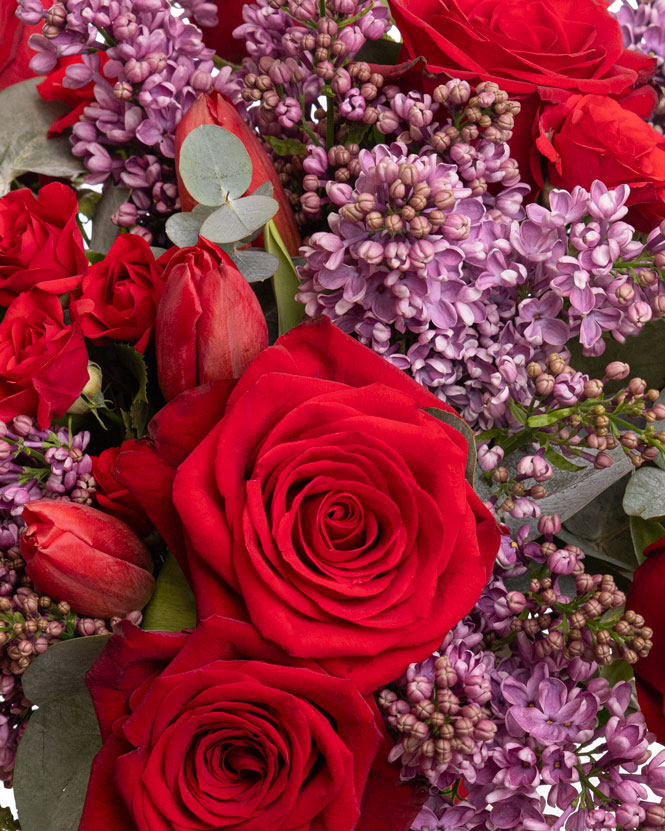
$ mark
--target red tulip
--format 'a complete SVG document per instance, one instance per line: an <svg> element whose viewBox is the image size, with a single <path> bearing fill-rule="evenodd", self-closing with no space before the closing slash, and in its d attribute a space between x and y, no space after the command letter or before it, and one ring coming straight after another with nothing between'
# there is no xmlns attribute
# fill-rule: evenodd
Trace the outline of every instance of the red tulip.
<svg viewBox="0 0 665 831"><path fill-rule="evenodd" d="M38 500L25 505L23 513L27 528L21 540L21 553L26 562L26 571L37 590L59 601L67 601L75 612L93 617L106 618L144 608L154 590L153 563L149 552L134 531L119 520L96 509L70 502L46 500Z"/></svg>
<svg viewBox="0 0 665 831"><path fill-rule="evenodd" d="M15 0L0 0L0 90L17 83L35 77L35 73L29 67L30 60L35 56L36 52L29 47L27 41L31 34L41 33L42 23L32 26L28 26L21 22L16 15L17 5Z"/></svg>
<svg viewBox="0 0 665 831"><path fill-rule="evenodd" d="M252 179L246 194L250 194L269 179L273 186L273 195L279 205L279 210L274 219L275 224L289 253L293 256L298 255L301 240L288 199L272 163L255 133L243 119L231 101L221 93L214 91L208 94L201 94L184 116L176 129L175 142L176 168L178 164L180 148L187 135L196 128L205 124L215 124L231 132L242 141L252 161ZM183 211L191 211L197 204L187 191L178 174L178 184Z"/></svg>
<svg viewBox="0 0 665 831"><path fill-rule="evenodd" d="M233 31L244 23L242 12L246 0L215 0L218 10L218 24L213 27L201 27L204 44L214 50L219 56L227 61L238 63L247 55L246 42L244 38L233 38Z"/></svg>
<svg viewBox="0 0 665 831"><path fill-rule="evenodd" d="M214 381L238 378L249 364L268 344L267 325L259 303L252 289L226 254L202 240L198 246L181 249L170 261L164 274L165 288L158 308L156 322L156 347L159 384L166 399L170 400L183 391Z"/></svg>

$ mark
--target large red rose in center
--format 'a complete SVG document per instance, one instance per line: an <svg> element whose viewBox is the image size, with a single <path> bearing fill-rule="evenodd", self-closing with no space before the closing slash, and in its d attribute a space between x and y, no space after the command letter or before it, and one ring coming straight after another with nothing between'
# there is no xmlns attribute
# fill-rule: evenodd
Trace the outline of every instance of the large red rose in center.
<svg viewBox="0 0 665 831"><path fill-rule="evenodd" d="M653 71L653 61L644 55L624 48L619 25L602 0L479 0L390 0L390 6L410 57L424 56L430 71L473 81L494 81L505 91L522 102L522 113L517 117L510 154L519 161L523 179L532 174L539 180L538 156L532 142L542 101L560 102L573 92L620 96L638 82L644 82Z"/></svg>
<svg viewBox="0 0 665 831"><path fill-rule="evenodd" d="M257 357L239 381L228 402L224 417L180 466L173 487L173 500L185 530L187 556L183 563L194 585L200 618L214 613L251 621L266 640L274 642L292 656L315 657L334 675L351 677L365 693L397 676L410 661L423 659L440 644L446 632L472 608L491 572L499 539L494 520L465 480L467 445L460 433L423 410L441 404L429 392L327 322L300 326Z"/></svg>

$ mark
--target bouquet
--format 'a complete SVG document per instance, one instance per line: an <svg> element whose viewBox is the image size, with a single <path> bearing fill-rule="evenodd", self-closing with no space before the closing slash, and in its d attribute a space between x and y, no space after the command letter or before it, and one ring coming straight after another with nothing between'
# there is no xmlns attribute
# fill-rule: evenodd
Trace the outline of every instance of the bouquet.
<svg viewBox="0 0 665 831"><path fill-rule="evenodd" d="M665 4L647 2L462 0L0 0L0 777L6 789L0 831L633 831L665 830L665 514Z"/></svg>

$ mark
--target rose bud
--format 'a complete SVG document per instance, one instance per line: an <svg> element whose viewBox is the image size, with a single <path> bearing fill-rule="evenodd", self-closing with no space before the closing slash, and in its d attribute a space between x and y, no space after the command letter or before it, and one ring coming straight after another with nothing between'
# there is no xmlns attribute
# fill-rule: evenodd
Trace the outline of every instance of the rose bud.
<svg viewBox="0 0 665 831"><path fill-rule="evenodd" d="M300 237L287 196L271 161L263 148L259 139L239 114L229 98L218 92L214 91L208 94L201 94L180 121L175 133L175 150L176 170L178 170L180 147L189 133L199 126L206 124L215 124L229 131L241 140L250 157L252 164L252 178L246 196L252 193L261 185L270 180L273 187L273 195L279 206L279 210L274 219L275 225L291 257L299 255ZM197 204L187 191L178 174L178 185L183 211L191 211Z"/></svg>
<svg viewBox="0 0 665 831"><path fill-rule="evenodd" d="M201 241L198 246L181 249L170 262L165 272L165 288L157 311L156 328L156 348L159 384L166 399L170 400L183 391L213 381L238 378L253 359L268 346L267 325L259 303L252 289L226 254Z"/></svg>
<svg viewBox="0 0 665 831"><path fill-rule="evenodd" d="M149 600L154 588L153 563L149 552L134 531L121 521L94 508L64 501L36 500L25 506L23 514L27 527L21 541L21 554L26 562L26 571L37 591L60 601L66 600L77 613L91 617L106 618L143 608Z"/></svg>

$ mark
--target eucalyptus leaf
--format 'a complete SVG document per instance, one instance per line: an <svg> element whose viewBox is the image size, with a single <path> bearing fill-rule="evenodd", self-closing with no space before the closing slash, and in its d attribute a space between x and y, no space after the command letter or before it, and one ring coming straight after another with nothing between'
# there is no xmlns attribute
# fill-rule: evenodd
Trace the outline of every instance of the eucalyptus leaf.
<svg viewBox="0 0 665 831"><path fill-rule="evenodd" d="M179 172L185 187L191 196L200 204L210 206L220 206L229 199L235 199L245 193L251 182L252 174L252 163L250 157L241 140L228 130L216 125L209 124L199 126L187 135L180 149Z"/></svg>
<svg viewBox="0 0 665 831"><path fill-rule="evenodd" d="M255 190L253 190L251 195L258 195L273 196L274 192L274 188L272 183L269 179L267 181L258 186Z"/></svg>
<svg viewBox="0 0 665 831"><path fill-rule="evenodd" d="M55 644L33 661L23 677L24 693L39 709L32 713L18 748L14 777L14 792L22 831L70 831L78 827L87 789L92 760L101 747L101 738L92 702L85 683L85 674L104 648L109 635L74 639ZM39 798L34 797L36 782L39 789Z"/></svg>
<svg viewBox="0 0 665 831"><path fill-rule="evenodd" d="M178 631L196 626L196 607L193 594L180 567L172 553L168 551L166 559L156 579L155 591L143 614L142 628L146 630L161 631Z"/></svg>
<svg viewBox="0 0 665 831"><path fill-rule="evenodd" d="M264 228L264 241L266 250L278 258L279 264L273 278L273 288L277 305L279 334L284 334L301 322L304 315L304 306L294 299L299 287L299 282L295 266L272 219Z"/></svg>
<svg viewBox="0 0 665 831"><path fill-rule="evenodd" d="M630 525L630 529L635 555L639 563L643 562L645 558L643 552L650 545L665 536L665 528L661 523L654 520L646 520L638 516L630 516L629 521Z"/></svg>
<svg viewBox="0 0 665 831"><path fill-rule="evenodd" d="M7 87L0 92L0 110L7 115L0 123L0 197L8 192L14 179L23 173L30 172L65 178L73 178L85 172L81 160L73 155L68 137L63 135L52 139L47 139L47 131L53 121L69 110L69 105L53 101L46 101L39 96L35 86L43 79L33 78Z"/></svg>
<svg viewBox="0 0 665 831"><path fill-rule="evenodd" d="M165 227L167 235L172 242L179 247L195 246L198 242L199 235L203 224L207 217L217 209L213 207L197 205L191 212L182 212L174 214L167 219Z"/></svg>
<svg viewBox="0 0 665 831"><path fill-rule="evenodd" d="M234 250L231 255L232 258L245 279L249 282L260 282L273 276L279 266L279 261L275 256L264 251L256 250Z"/></svg>
<svg viewBox="0 0 665 831"><path fill-rule="evenodd" d="M433 416L444 423L452 427L463 435L467 442L467 458L465 476L470 485L474 487L474 480L477 457L474 433L467 423L456 414L436 408L426 408L426 412Z"/></svg>
<svg viewBox="0 0 665 831"><path fill-rule="evenodd" d="M92 232L90 246L93 250L103 254L107 254L120 232L120 228L111 222L111 215L129 198L130 192L128 188L115 186L107 182L104 186L101 198L97 204L92 223Z"/></svg>
<svg viewBox="0 0 665 831"><path fill-rule="evenodd" d="M278 209L278 202L271 197L251 195L232 200L215 211L205 220L200 230L201 236L215 243L228 243L238 241L253 233L264 225L274 216Z"/></svg>
<svg viewBox="0 0 665 831"><path fill-rule="evenodd" d="M629 481L624 495L623 504L624 511L630 516L639 516L646 520L665 516L665 471L655 467L644 467L635 471Z"/></svg>

